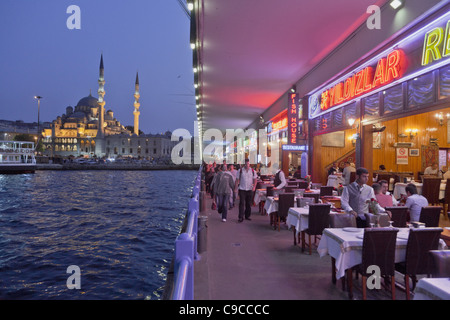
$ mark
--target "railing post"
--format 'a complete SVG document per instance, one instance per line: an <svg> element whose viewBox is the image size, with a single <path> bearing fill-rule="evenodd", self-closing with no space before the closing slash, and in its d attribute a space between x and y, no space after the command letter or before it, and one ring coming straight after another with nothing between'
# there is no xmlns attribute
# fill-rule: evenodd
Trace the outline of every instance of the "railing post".
<svg viewBox="0 0 450 320"><path fill-rule="evenodd" d="M180 234L175 242L175 262L174 266L177 271L175 282L175 287L173 296L173 300L193 300L194 296L194 275L193 262L192 258L194 254L194 239L186 233Z"/></svg>

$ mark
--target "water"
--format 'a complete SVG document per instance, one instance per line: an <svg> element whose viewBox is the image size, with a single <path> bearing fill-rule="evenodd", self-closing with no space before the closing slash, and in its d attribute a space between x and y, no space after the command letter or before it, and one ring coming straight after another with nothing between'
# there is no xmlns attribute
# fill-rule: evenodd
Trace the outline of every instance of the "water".
<svg viewBox="0 0 450 320"><path fill-rule="evenodd" d="M34 174L14 175L0 175L0 299L159 299L162 295L168 268L172 258L175 239L180 232L197 171L93 171L38 171ZM81 289L68 289L67 281L71 274L66 271L71 264L80 267Z"/></svg>

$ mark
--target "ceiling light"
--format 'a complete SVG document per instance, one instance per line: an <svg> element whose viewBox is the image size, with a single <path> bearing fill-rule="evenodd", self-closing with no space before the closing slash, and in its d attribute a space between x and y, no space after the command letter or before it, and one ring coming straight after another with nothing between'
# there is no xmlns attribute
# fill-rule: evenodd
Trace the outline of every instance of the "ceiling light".
<svg viewBox="0 0 450 320"><path fill-rule="evenodd" d="M394 9L395 9L395 10L399 8L403 5L403 1L399 0L393 0L390 2L390 6Z"/></svg>

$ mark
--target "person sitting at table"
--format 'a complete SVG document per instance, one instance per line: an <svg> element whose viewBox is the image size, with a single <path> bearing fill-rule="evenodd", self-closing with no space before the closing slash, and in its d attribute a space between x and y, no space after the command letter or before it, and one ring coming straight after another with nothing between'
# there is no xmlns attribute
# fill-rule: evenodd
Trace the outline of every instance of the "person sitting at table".
<svg viewBox="0 0 450 320"><path fill-rule="evenodd" d="M385 165L381 164L379 167L379 171L387 171Z"/></svg>
<svg viewBox="0 0 450 320"><path fill-rule="evenodd" d="M332 167L328 170L328 175L333 175L337 173L340 173L341 171L339 167L338 166L337 162L333 162L333 163Z"/></svg>
<svg viewBox="0 0 450 320"><path fill-rule="evenodd" d="M398 204L398 202L392 194L388 191L389 185L390 184L386 181L388 180L381 180L377 183L379 183L381 187L381 192L382 194L390 196L392 199L392 204L393 206L397 206Z"/></svg>
<svg viewBox="0 0 450 320"><path fill-rule="evenodd" d="M439 176L439 171L437 162L433 162L431 166L427 167L424 171L424 175L430 175Z"/></svg>
<svg viewBox="0 0 450 320"><path fill-rule="evenodd" d="M276 171L274 181L274 187L277 189L283 189L287 182L286 181L284 172L280 169L278 164L276 162L273 166Z"/></svg>
<svg viewBox="0 0 450 320"><path fill-rule="evenodd" d="M348 185L350 183L351 173L356 171L356 168L352 166L351 165L349 161L346 161L344 165L345 166L343 170L342 176L344 179L344 186Z"/></svg>
<svg viewBox="0 0 450 320"><path fill-rule="evenodd" d="M347 213L351 213L356 217L357 227L360 228L366 228L366 220L365 213L369 213L368 200L375 199L374 189L366 184L369 177L369 173L367 169L361 167L356 170L356 180L348 185L344 187L344 189L341 198L341 208ZM377 204L378 212L386 212L384 208Z"/></svg>
<svg viewBox="0 0 450 320"><path fill-rule="evenodd" d="M375 194L375 197L380 206L384 208L388 207L393 206L392 196L385 194L383 194L381 190L381 186L379 183L378 183L371 184Z"/></svg>
<svg viewBox="0 0 450 320"><path fill-rule="evenodd" d="M419 221L421 211L422 207L424 207L428 206L428 200L423 196L418 194L416 185L410 183L406 186L405 191L406 191L407 199L405 205L408 209L410 218L410 221Z"/></svg>
<svg viewBox="0 0 450 320"><path fill-rule="evenodd" d="M450 171L448 171L448 167L447 166L443 166L441 171L442 177L442 179L446 179L444 180L450 179Z"/></svg>
<svg viewBox="0 0 450 320"><path fill-rule="evenodd" d="M301 168L302 167L298 166L296 171L294 172L293 177L297 179L300 179L301 177Z"/></svg>

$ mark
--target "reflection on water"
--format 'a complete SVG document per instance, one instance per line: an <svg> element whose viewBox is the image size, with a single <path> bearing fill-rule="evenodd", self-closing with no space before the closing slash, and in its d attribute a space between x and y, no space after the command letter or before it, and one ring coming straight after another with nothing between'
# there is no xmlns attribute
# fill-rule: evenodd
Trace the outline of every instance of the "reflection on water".
<svg viewBox="0 0 450 320"><path fill-rule="evenodd" d="M0 299L156 299L160 297L174 249L174 241L180 230L197 171L93 171L38 171L34 174L20 175L0 175ZM78 265L81 270L81 290L69 290L65 284L69 275L66 271L69 265Z"/></svg>

